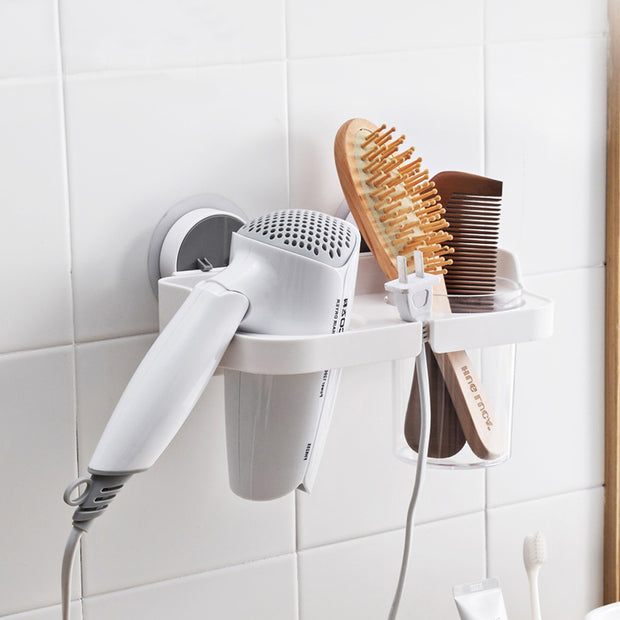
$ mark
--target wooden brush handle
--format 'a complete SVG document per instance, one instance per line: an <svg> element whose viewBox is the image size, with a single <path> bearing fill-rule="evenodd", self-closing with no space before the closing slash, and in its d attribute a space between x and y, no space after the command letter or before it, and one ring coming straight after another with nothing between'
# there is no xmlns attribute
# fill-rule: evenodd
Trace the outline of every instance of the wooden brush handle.
<svg viewBox="0 0 620 620"><path fill-rule="evenodd" d="M480 379L477 375L470 359L465 351L444 353L433 353L442 374L467 442L475 455L484 460L492 460L498 458L508 451L508 438L505 430ZM434 287L433 312L450 313L450 306L444 280Z"/></svg>
<svg viewBox="0 0 620 620"><path fill-rule="evenodd" d="M508 439L505 428L497 414L488 395L475 371L469 358L465 351L457 352L435 353L435 358L439 366L452 400L464 434L467 441L474 454L484 460L492 460L498 458L506 453L508 449Z"/></svg>

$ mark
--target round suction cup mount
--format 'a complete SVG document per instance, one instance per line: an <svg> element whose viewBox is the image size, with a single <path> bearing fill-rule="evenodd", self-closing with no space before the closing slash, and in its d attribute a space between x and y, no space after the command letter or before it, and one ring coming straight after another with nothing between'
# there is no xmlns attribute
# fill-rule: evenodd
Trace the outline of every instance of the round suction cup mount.
<svg viewBox="0 0 620 620"><path fill-rule="evenodd" d="M148 272L152 290L157 298L158 292L158 282L160 278L170 276L177 272L195 269L209 270L214 267L222 267L228 264L232 233L248 221L245 213L231 201L219 195L213 194L200 194L180 201L168 210L156 226L152 235L148 253Z"/></svg>

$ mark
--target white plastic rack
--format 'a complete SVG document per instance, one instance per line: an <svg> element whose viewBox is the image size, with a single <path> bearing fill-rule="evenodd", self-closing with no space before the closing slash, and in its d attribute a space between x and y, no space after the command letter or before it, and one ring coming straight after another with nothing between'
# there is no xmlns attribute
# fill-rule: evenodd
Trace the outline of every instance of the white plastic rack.
<svg viewBox="0 0 620 620"><path fill-rule="evenodd" d="M387 303L384 288L385 278L371 254L360 255L359 271L350 329L344 333L331 335L277 336L243 333L236 334L220 364L218 372L224 368L257 374L302 374L330 368L342 368L376 362L412 358L418 354L422 345L422 326L418 323L406 323L401 320L395 307ZM548 299L526 291L521 291L518 307L497 312L465 313L433 316L429 324L429 343L435 352L444 352L539 340L551 336L553 321L553 303ZM212 277L221 270L215 269L209 272L188 271L160 279L159 284L160 330L169 321L198 281ZM498 275L517 282L520 278L515 258L510 252L500 251Z"/></svg>

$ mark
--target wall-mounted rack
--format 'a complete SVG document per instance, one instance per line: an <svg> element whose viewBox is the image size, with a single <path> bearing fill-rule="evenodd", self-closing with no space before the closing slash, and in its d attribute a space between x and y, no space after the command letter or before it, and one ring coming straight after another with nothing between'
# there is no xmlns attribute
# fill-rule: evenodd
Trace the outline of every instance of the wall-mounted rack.
<svg viewBox="0 0 620 620"><path fill-rule="evenodd" d="M385 301L384 277L371 254L365 254L360 257L357 285L350 330L344 333L332 335L284 336L270 336L242 333L235 335L219 367L257 374L298 374L317 371L327 368L341 368L376 362L416 357L422 345L422 331L420 323L404 323L400 318L397 309ZM429 341L433 350L440 352L532 341L547 337L552 333L553 305L548 299L522 290L519 307L498 312L468 313L433 316L430 322ZM209 272L191 271L163 278L159 282L160 329L164 327L183 302L196 283L219 273L219 268ZM514 278L518 273L514 256L501 250L499 275Z"/></svg>
<svg viewBox="0 0 620 620"><path fill-rule="evenodd" d="M451 313L433 313L428 323L427 336L430 347L435 354L448 354L461 361L449 363L454 370L434 385L435 401L432 408L436 434L456 437L452 452L430 454L429 464L457 468L484 467L502 462L510 455L516 344L543 339L552 334L553 306L549 300L523 289L516 256L501 249L498 254L496 288L492 295L452 296L438 306L451 308ZM386 302L385 277L371 253L360 254L356 286L348 331L339 334L281 336L239 332L233 338L220 362L216 375L226 370L259 375L302 375L378 362L393 362L392 406L395 417L395 451L398 457L408 462L417 460L416 443L402 434L406 419L405 413L412 402L412 359L420 353L424 340L421 323L403 321L395 305ZM212 278L226 268L231 233L246 220L244 213L223 198L209 194L192 198L175 205L159 224L152 244L149 262L152 282L158 282L160 329L173 317L197 283ZM483 455L470 438L466 441L459 428L479 415L478 406L492 408L499 449ZM175 265L195 263L202 268L176 271ZM222 237L227 237L222 251L213 253ZM471 412L468 419L456 420L457 411L462 417L464 410ZM199 258L208 255L213 257L204 262Z"/></svg>

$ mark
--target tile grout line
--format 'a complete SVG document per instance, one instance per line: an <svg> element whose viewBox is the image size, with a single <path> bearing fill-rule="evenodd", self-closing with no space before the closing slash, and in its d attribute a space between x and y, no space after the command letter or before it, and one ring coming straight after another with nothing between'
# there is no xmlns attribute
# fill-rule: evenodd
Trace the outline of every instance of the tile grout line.
<svg viewBox="0 0 620 620"><path fill-rule="evenodd" d="M481 109L482 121L481 125L482 133L482 157L483 175L488 176L487 172L488 164L487 158L488 150L488 123L487 119L488 87L487 60L487 1L483 0L482 5L482 49L481 66L482 78ZM483 520L484 543L483 554L483 558L484 564L483 569L485 577L489 578L489 523L488 512L489 508L488 487L488 469L485 467L483 482L484 503Z"/></svg>
<svg viewBox="0 0 620 620"><path fill-rule="evenodd" d="M73 244L69 173L67 118L64 66L62 47L62 36L60 0L56 0L54 4L55 12L57 44L58 76L60 83L59 93L61 110L60 118L62 150L64 156L62 160L63 168L63 179L68 229L68 245L70 274L71 314L72 338L71 342L73 370L73 415L75 435L75 453L74 463L77 477L80 469L78 425L77 382L77 361L75 315L75 295L73 275ZM79 603L81 619L84 620L84 577L82 544L80 543L78 548L79 558Z"/></svg>
<svg viewBox="0 0 620 620"><path fill-rule="evenodd" d="M156 74L170 72L203 70L282 62L282 58L270 57L239 60L233 60L226 62L193 64L183 63L174 65L150 67L149 66L114 69L91 69L79 70L66 73L67 78L82 78L86 79L99 77L106 78L125 77L140 74ZM443 45L381 50L350 53L333 53L322 55L302 55L290 58L286 49L285 61L304 62L323 61L356 58L360 57L397 56L405 54L412 54L442 50L455 50L466 48L479 47L477 43L468 42L457 45ZM552 38L546 37L533 37L510 40L490 41L489 45L511 45L530 44L542 42L572 41L577 40L606 38L607 33L601 32L579 33L560 35ZM0 81L31 79L19 77L0 77Z"/></svg>
<svg viewBox="0 0 620 620"><path fill-rule="evenodd" d="M286 197L287 203L284 208L291 208L291 142L290 119L290 91L288 21L289 15L286 0L282 0L283 22L284 72L284 98L285 96L284 108L286 116L284 125L286 129L286 146L287 150L286 157L287 164L286 171ZM301 609L301 587L299 555L300 549L299 524L299 510L298 491L295 489L293 503L294 519L293 523L294 529L294 538L295 544L294 553L295 575L295 590L294 594L296 605L297 620L300 620L302 614Z"/></svg>

